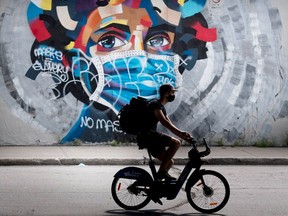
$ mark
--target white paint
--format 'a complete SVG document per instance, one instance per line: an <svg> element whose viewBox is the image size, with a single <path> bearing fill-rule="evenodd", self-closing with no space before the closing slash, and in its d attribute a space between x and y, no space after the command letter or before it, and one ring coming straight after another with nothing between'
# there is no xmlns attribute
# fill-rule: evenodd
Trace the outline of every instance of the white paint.
<svg viewBox="0 0 288 216"><path fill-rule="evenodd" d="M59 18L59 20L64 27L69 30L75 30L78 23L78 22L75 21L71 19L68 9L68 6L57 6L56 10L57 12L57 14Z"/></svg>

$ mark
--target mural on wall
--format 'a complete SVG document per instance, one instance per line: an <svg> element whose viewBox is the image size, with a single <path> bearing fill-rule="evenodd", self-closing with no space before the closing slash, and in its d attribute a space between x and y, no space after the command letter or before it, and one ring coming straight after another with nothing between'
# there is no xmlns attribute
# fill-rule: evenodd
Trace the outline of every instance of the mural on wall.
<svg viewBox="0 0 288 216"><path fill-rule="evenodd" d="M129 102L132 97L141 96L149 99L158 97L158 90L161 84L169 83L177 87L181 86L181 77L184 72L192 69L197 60L207 58L206 51L206 42L216 41L216 29L209 29L206 20L200 12L205 5L206 0L174 1L121 0L105 1L94 0L84 1L76 0L63 3L62 1L56 0L52 1L31 1L27 11L28 20L32 32L36 39L31 49L31 59L33 64L25 76L35 81L39 75L50 77L55 82L50 87L53 91L55 100L64 97L68 94L72 94L77 100L83 102L84 106L78 119L61 142L72 141L77 138L86 141L106 141L112 138L110 133L121 133L116 116L120 109ZM104 125L101 129L97 128L98 123Z"/></svg>
<svg viewBox="0 0 288 216"><path fill-rule="evenodd" d="M158 97L158 87L163 83L170 83L179 89L176 100L167 106L168 115L178 127L192 133L196 137L205 136L215 144L252 145L257 141L269 140L275 145L287 145L288 135L288 101L287 20L288 5L281 0L142 0L71 0L67 1L55 0L2 0L0 6L1 17L0 22L0 104L1 121L0 130L0 141L15 144L25 144L26 140L38 144L47 143L56 142L67 143L76 140L99 143L115 140L131 140L131 137L122 133L118 125L117 114L121 107L129 101L131 97L140 96L148 98ZM9 109L4 111L3 100Z"/></svg>

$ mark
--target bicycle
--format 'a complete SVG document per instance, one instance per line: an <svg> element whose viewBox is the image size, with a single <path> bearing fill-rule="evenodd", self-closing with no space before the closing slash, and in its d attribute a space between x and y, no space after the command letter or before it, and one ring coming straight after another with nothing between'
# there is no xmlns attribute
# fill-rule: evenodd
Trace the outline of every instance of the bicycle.
<svg viewBox="0 0 288 216"><path fill-rule="evenodd" d="M230 196L230 189L229 184L223 175L215 171L211 170L200 169L205 162L201 158L209 155L211 151L204 137L203 142L206 148L203 152L198 152L195 142L191 140L192 148L188 153L188 161L177 180L175 181L162 181L158 180L154 160L153 160L150 152L148 150L149 160L149 166L151 170L152 176L144 169L137 167L127 167L120 170L115 174L111 187L112 196L115 202L121 207L127 210L135 210L143 208L152 200L156 203L162 204L160 198L167 198L167 200L172 200L176 198L183 185L187 178L188 180L185 186L185 189L188 201L193 208L198 211L204 213L213 213L222 209L228 201ZM195 168L189 178L188 177L193 168Z"/></svg>

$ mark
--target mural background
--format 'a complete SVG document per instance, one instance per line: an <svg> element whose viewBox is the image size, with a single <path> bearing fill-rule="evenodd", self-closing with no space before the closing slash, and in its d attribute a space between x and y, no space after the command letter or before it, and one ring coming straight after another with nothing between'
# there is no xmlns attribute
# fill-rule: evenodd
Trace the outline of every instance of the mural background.
<svg viewBox="0 0 288 216"><path fill-rule="evenodd" d="M182 82L176 101L167 108L171 118L178 127L191 132L197 137L205 136L212 140L218 145L252 145L258 142L271 142L275 145L287 145L288 133L287 66L287 27L288 18L286 12L288 7L284 0L249 0L227 1L221 0L218 4L211 0L206 2L205 6L201 12L207 22L209 29L217 28L217 40L207 43L207 57L197 61L192 69L186 69L182 75ZM97 109L90 109L87 116L84 102L71 93L61 97L55 97L52 86L56 86L51 74L41 73L35 80L26 75L35 61L31 59L35 38L30 29L27 17L27 11L30 1L26 0L2 0L0 6L1 17L0 24L0 51L1 55L0 70L0 114L1 118L0 133L0 144L5 145L23 145L30 144L37 145L69 142L78 139L94 143L101 143L109 141L131 139L122 134L119 130L115 113L101 107ZM63 55L55 50L50 51L50 55L55 61ZM66 69L54 65L58 71Z"/></svg>

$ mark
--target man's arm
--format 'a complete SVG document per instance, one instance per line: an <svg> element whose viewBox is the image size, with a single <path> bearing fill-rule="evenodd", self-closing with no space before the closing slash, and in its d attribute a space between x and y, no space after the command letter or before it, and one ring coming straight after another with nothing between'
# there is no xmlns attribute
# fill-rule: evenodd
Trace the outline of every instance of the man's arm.
<svg viewBox="0 0 288 216"><path fill-rule="evenodd" d="M183 139L187 141L187 139L191 138L191 136L188 132L184 131L182 131L175 126L170 120L170 119L163 114L162 110L158 109L155 109L154 112L155 115L163 126L170 130L172 133Z"/></svg>

